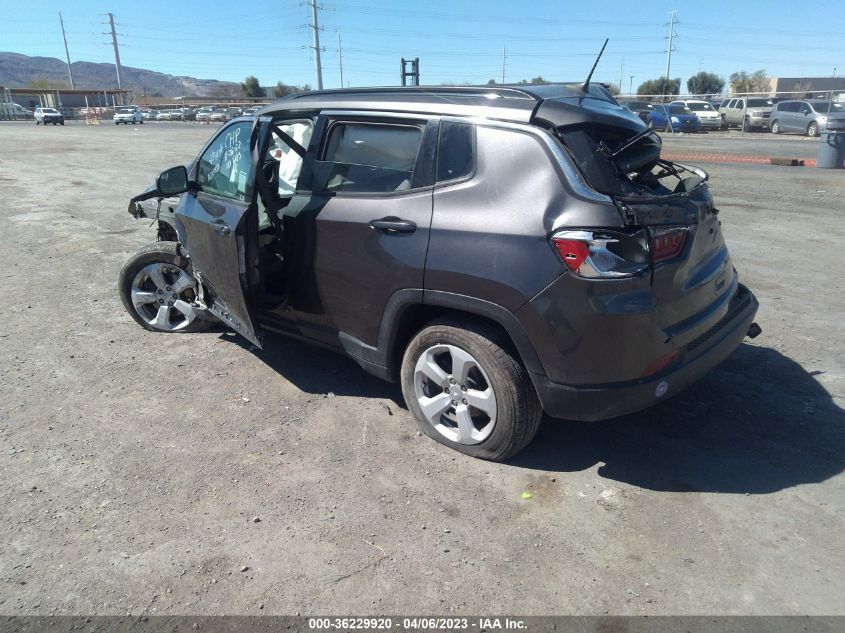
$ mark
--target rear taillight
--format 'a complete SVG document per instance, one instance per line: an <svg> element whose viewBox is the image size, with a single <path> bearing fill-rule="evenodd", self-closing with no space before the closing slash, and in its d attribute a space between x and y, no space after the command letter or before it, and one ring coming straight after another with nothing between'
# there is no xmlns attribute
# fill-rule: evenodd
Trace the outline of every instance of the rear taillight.
<svg viewBox="0 0 845 633"><path fill-rule="evenodd" d="M670 228L660 228L651 230L649 244L652 263L656 263L674 258L680 255L684 247L688 231L686 227L672 227Z"/></svg>
<svg viewBox="0 0 845 633"><path fill-rule="evenodd" d="M647 233L643 230L631 234L602 230L583 229L558 232L551 239L552 244L568 268L582 277L593 278L616 278L633 276L648 268L650 262L648 250Z"/></svg>

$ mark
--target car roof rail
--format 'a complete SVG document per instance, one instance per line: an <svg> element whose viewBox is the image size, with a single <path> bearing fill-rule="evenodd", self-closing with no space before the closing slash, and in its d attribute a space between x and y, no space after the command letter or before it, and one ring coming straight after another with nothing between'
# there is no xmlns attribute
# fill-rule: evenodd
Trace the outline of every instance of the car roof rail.
<svg viewBox="0 0 845 633"><path fill-rule="evenodd" d="M289 95L289 99L308 98L323 96L363 95L380 95L417 94L423 96L444 96L448 97L461 96L483 96L501 98L512 98L538 101L543 100L529 90L512 86L406 86L370 87L324 90L301 92Z"/></svg>

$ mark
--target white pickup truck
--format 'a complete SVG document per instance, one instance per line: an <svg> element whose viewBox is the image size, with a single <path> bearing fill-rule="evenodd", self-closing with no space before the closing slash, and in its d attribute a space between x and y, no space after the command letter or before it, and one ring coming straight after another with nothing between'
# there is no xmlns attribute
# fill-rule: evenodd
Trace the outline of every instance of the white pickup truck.
<svg viewBox="0 0 845 633"><path fill-rule="evenodd" d="M118 126L121 122L127 125L130 123L134 124L138 123L143 124L144 120L142 114L138 108L119 108L113 116L114 123Z"/></svg>

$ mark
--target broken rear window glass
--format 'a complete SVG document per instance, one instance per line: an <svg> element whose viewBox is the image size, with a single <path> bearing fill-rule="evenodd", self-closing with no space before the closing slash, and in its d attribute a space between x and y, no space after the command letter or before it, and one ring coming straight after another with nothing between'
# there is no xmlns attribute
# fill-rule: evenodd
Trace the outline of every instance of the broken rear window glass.
<svg viewBox="0 0 845 633"><path fill-rule="evenodd" d="M598 192L622 197L659 196L691 190L704 181L704 176L660 159L661 138L651 130L645 130L637 134L622 128L592 125L557 129L558 137L590 185Z"/></svg>

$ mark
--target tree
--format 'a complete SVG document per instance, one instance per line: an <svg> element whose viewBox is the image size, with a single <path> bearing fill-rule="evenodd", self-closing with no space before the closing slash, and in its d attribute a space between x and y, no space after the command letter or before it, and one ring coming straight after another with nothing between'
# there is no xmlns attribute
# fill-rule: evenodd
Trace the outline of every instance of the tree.
<svg viewBox="0 0 845 633"><path fill-rule="evenodd" d="M289 85L279 80L276 85L272 89L272 96L275 98L281 98L290 94L309 91L311 90L311 86L309 84L305 84L302 86Z"/></svg>
<svg viewBox="0 0 845 633"><path fill-rule="evenodd" d="M713 73L702 71L688 78L686 85L689 93L700 95L712 95L719 94L724 90L725 82L723 78Z"/></svg>
<svg viewBox="0 0 845 633"><path fill-rule="evenodd" d="M754 72L751 78L753 90L756 92L768 92L770 87L770 82L765 70L761 69Z"/></svg>
<svg viewBox="0 0 845 633"><path fill-rule="evenodd" d="M489 79L487 83L487 85L496 85L496 83L497 83L495 79Z"/></svg>
<svg viewBox="0 0 845 633"><path fill-rule="evenodd" d="M620 93L619 86L615 84L605 83L600 84L607 89L610 93L610 94L617 97Z"/></svg>
<svg viewBox="0 0 845 633"><path fill-rule="evenodd" d="M244 82L240 84L240 89L244 96L249 97L265 97L266 93L265 89L261 87L257 78L253 76L248 76Z"/></svg>
<svg viewBox="0 0 845 633"><path fill-rule="evenodd" d="M677 78L667 81L665 77L659 77L661 78L648 80L639 85L637 92L638 95L662 95L672 96L680 94L681 79Z"/></svg>
<svg viewBox="0 0 845 633"><path fill-rule="evenodd" d="M69 85L65 82L51 80L45 77L39 77L30 81L26 84L25 88L33 90L57 90L68 89Z"/></svg>
<svg viewBox="0 0 845 633"><path fill-rule="evenodd" d="M767 92L769 89L769 80L764 69L760 69L749 75L746 71L739 71L731 74L729 80L731 89L734 93Z"/></svg>

